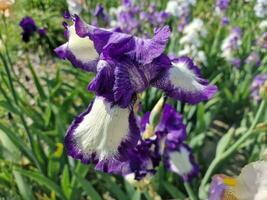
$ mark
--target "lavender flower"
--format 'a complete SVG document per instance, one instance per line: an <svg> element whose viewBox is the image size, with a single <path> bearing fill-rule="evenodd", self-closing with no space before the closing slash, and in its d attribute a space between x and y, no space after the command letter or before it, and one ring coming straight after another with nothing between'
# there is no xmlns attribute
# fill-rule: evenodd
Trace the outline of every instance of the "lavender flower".
<svg viewBox="0 0 267 200"><path fill-rule="evenodd" d="M236 58L235 55L240 47L242 42L241 40L242 38L242 33L240 28L238 27L236 27L232 29L231 32L227 38L225 38L223 42L221 47L222 53L222 57L225 58L226 61L236 66L239 66L239 58Z"/></svg>
<svg viewBox="0 0 267 200"><path fill-rule="evenodd" d="M175 99L184 101L193 104L209 99L214 95L217 89L215 86L209 85L207 81L201 78L199 70L188 57L182 57L172 60L163 53L170 35L170 29L166 26L156 30L153 39L143 39L130 35L92 26L85 23L77 16L73 17L74 25L67 27L68 33L68 42L62 45L55 50L59 57L63 59L68 59L75 67L97 74L87 88L96 93L96 98L90 105L87 110L76 118L68 130L65 139L65 144L69 155L86 163L91 162L95 163L97 168L107 171L107 167L110 166L111 171L117 171L111 167L119 167L118 162L127 163L132 166L129 154L133 152L137 146L140 135L133 110L133 106L138 92L142 92L151 86L161 89L169 96ZM120 167L122 173L126 170L123 163Z"/></svg>
<svg viewBox="0 0 267 200"><path fill-rule="evenodd" d="M224 13L227 9L229 5L229 2L231 1L227 0L217 0L216 2L216 6L215 11L219 14L221 15L222 13L224 16Z"/></svg>
<svg viewBox="0 0 267 200"><path fill-rule="evenodd" d="M251 95L252 99L256 101L260 101L261 100L260 93L260 88L264 85L267 80L267 73L263 74L261 74L256 76L253 81L251 87Z"/></svg>
<svg viewBox="0 0 267 200"><path fill-rule="evenodd" d="M95 9L94 14L94 16L97 18L95 19L93 24L96 25L102 24L107 25L109 21L109 18L106 12L105 11L104 6L103 8L102 4L98 4Z"/></svg>
<svg viewBox="0 0 267 200"><path fill-rule="evenodd" d="M246 61L246 64L258 67L259 65L260 67L261 62L259 54L256 52L254 51L250 53L248 57L247 56L245 63Z"/></svg>

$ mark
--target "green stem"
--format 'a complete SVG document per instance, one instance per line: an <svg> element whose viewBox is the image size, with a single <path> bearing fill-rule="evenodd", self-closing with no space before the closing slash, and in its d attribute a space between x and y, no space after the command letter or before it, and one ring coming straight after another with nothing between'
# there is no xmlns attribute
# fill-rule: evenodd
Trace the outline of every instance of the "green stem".
<svg viewBox="0 0 267 200"><path fill-rule="evenodd" d="M197 198L189 183L188 182L184 182L184 186L189 196L190 200L197 200Z"/></svg>
<svg viewBox="0 0 267 200"><path fill-rule="evenodd" d="M266 105L266 101L264 100L263 100L260 105L256 115L249 129L242 137L238 139L236 143L235 143L227 150L221 155L221 160L223 160L225 159L235 152L246 139L248 139L251 134L255 128L263 112Z"/></svg>
<svg viewBox="0 0 267 200"><path fill-rule="evenodd" d="M203 179L202 180L199 190L199 194L203 194L205 191L204 192L205 187L211 176L214 171L222 161L226 159L236 151L242 144L245 140L249 138L251 134L254 130L263 112L266 105L266 101L264 100L263 100L260 105L258 109L255 117L248 131L240 138L227 150L219 157L216 157L211 163Z"/></svg>

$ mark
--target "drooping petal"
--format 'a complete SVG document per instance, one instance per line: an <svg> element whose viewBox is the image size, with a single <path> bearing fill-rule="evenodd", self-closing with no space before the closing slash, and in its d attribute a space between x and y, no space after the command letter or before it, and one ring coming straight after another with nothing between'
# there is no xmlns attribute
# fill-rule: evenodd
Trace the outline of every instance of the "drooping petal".
<svg viewBox="0 0 267 200"><path fill-rule="evenodd" d="M60 46L55 49L56 54L62 59L68 59L74 66L90 72L96 72L96 66L97 60L99 56L95 49L93 42L88 38L83 38L77 35L77 30L75 30L75 25L71 25L73 26L68 27L67 33L68 37L68 42Z"/></svg>
<svg viewBox="0 0 267 200"><path fill-rule="evenodd" d="M197 164L195 163L191 148L185 144L182 144L175 149L166 149L164 156L164 163L167 168L171 171L179 175L183 178L184 181L190 181L192 178L197 176L199 172L199 168Z"/></svg>
<svg viewBox="0 0 267 200"><path fill-rule="evenodd" d="M106 101L103 97L97 97L87 111L83 113L74 120L67 132L65 139L65 144L69 155L85 163L96 160L100 161L112 159L122 159L126 150L135 146L139 137L139 131L135 121L133 112L128 109L123 109Z"/></svg>
<svg viewBox="0 0 267 200"><path fill-rule="evenodd" d="M152 85L165 91L167 95L175 99L179 100L184 101L191 104L195 104L201 101L211 99L217 90L217 87L213 85L208 85L208 81L200 77L200 70L195 66L190 58L186 57L179 57L179 58L172 60L172 66L162 74L161 78L155 80Z"/></svg>

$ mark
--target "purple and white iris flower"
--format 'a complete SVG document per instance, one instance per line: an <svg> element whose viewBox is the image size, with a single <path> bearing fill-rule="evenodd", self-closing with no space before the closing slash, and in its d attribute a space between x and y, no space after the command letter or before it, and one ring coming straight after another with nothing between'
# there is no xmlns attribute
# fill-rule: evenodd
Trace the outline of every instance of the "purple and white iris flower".
<svg viewBox="0 0 267 200"><path fill-rule="evenodd" d="M192 178L197 176L199 172L199 168L194 159L191 148L185 144L186 134L186 127L182 121L182 115L177 112L171 105L165 104L163 108L160 120L157 126L155 127L154 132L151 137L147 138L145 137L146 130L149 126L149 122L150 114L149 112L145 114L141 121L141 127L142 134L144 141L139 143L140 145L145 142L147 144L151 144L152 148L148 149L152 165L155 168L160 162L162 160L166 168L182 177L184 181L190 181ZM150 169L151 165L147 168Z"/></svg>
<svg viewBox="0 0 267 200"><path fill-rule="evenodd" d="M104 171L126 173L128 169L126 165L130 166L134 169L134 164L130 155L137 155L136 150L140 136L140 131L136 122L133 107L137 94L142 92L151 86L161 89L169 96L175 99L195 104L201 101L210 99L217 91L216 86L209 85L205 79L201 78L199 70L188 57L182 57L171 60L164 52L166 46L170 35L170 29L166 26L156 30L153 38L149 39L142 39L131 35L89 25L84 22L77 16L73 17L74 24L70 26L66 26L66 35L69 41L54 50L60 58L67 59L76 67L86 71L96 73L95 77L89 85L88 89L96 93L96 97L85 112L79 115L72 123L67 132L65 139L65 144L69 155L85 163L92 162L96 164L96 168ZM186 147L179 146L181 152L188 152Z"/></svg>

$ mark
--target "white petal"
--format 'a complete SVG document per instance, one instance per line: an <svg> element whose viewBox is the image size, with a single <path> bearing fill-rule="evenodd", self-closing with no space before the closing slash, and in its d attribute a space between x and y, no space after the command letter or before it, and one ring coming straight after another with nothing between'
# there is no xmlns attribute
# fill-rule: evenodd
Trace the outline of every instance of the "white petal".
<svg viewBox="0 0 267 200"><path fill-rule="evenodd" d="M127 134L129 133L129 124L128 120L130 111L127 109L123 109L117 106L111 107L111 104L105 101L103 98L97 97L94 102L91 111L85 116L83 120L76 129L74 135L77 145L82 151L88 155L94 152L96 152L101 160L107 158L107 157L116 155L119 146L123 140L127 138Z"/></svg>
<svg viewBox="0 0 267 200"><path fill-rule="evenodd" d="M77 59L85 63L89 61L96 60L98 56L98 54L95 49L94 46L93 42L87 37L83 38L79 37L76 33L75 28L75 26L73 25L69 27L69 37L68 46L70 50L74 55Z"/></svg>
<svg viewBox="0 0 267 200"><path fill-rule="evenodd" d="M180 148L180 152L178 151L174 151L169 153L170 164L171 170L175 172L180 175L186 175L193 171L193 167L190 161L190 153L186 148L182 147Z"/></svg>
<svg viewBox="0 0 267 200"><path fill-rule="evenodd" d="M188 70L187 63L185 62L179 62L177 63L172 63L173 67L169 70L170 79L172 84L176 87L186 91L189 92L195 92L200 91L204 88L203 87L198 81L198 77L194 74L194 72L189 69Z"/></svg>
<svg viewBox="0 0 267 200"><path fill-rule="evenodd" d="M237 185L234 189L235 195L241 200L266 200L267 198L267 161L258 161L249 164L243 168L240 175L238 176L237 181Z"/></svg>

